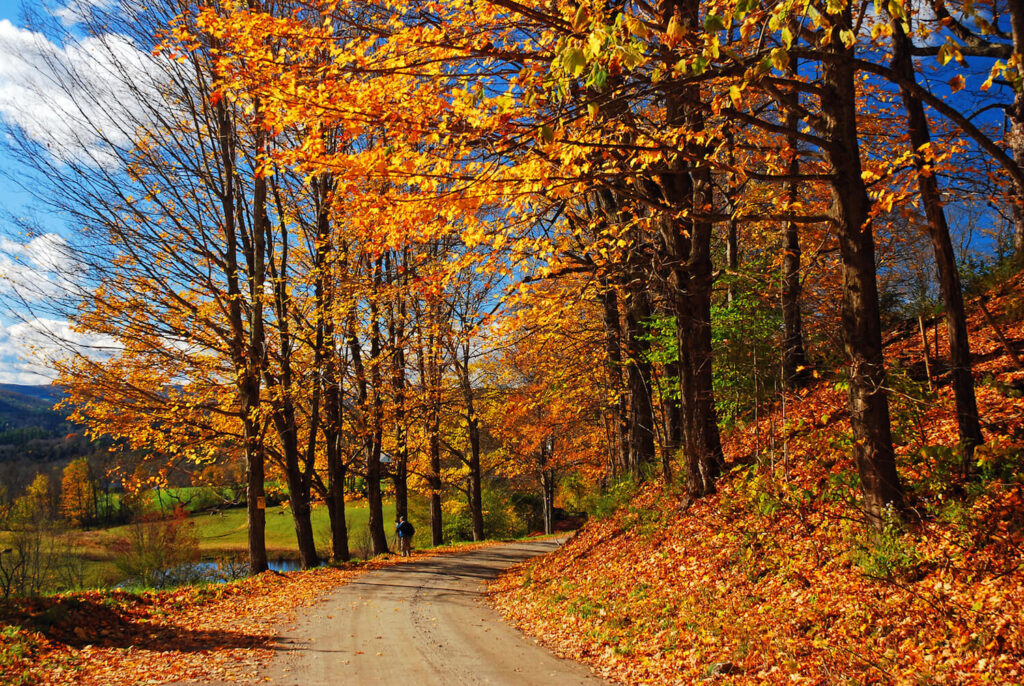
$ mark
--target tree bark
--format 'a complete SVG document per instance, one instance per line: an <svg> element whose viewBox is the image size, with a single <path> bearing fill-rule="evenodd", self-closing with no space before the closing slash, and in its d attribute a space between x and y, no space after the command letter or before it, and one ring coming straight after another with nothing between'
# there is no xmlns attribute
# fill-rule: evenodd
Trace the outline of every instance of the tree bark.
<svg viewBox="0 0 1024 686"><path fill-rule="evenodd" d="M390 346L392 353L391 382L394 406L394 430L395 452L392 458L392 475L395 491L395 511L396 521L400 518L408 518L408 428L407 424L406 333L407 309L404 293L399 292L391 301L389 321L388 325ZM385 256L385 268L388 274L388 281L393 284L399 282L400 265L398 264L399 254Z"/></svg>
<svg viewBox="0 0 1024 686"><path fill-rule="evenodd" d="M262 226L267 238L267 262L272 283L278 334L276 356L279 367L275 376L268 364L263 370L265 383L270 393L271 415L280 442L286 480L289 491L289 501L302 567L308 569L319 565L312 528L310 500L311 482L302 468L303 453L299 445L298 426L294 401L293 346L290 301L287 291L289 263L289 231L286 223L282 221L279 228L280 242L275 246L264 204L257 211L263 212L257 224ZM318 431L315 420L318 416L319 388L318 383L313 390L309 444L306 459L311 461L315 456L315 442ZM275 185L275 196L278 202L279 214L283 215L282 201Z"/></svg>
<svg viewBox="0 0 1024 686"><path fill-rule="evenodd" d="M946 320L950 343L950 364L956 407L960 443L964 450L964 472L966 476L975 446L983 443L970 356L970 346L962 291L954 253L940 191L935 175L928 169L922 151L931 141L928 123L922 102L906 88L901 88L901 95L907 114L908 132L914 153L914 163L918 173L918 185L925 211L928 229L938 270L940 287L946 311ZM917 79L911 55L911 43L899 20L891 19L894 54L892 66L894 71L911 83Z"/></svg>
<svg viewBox="0 0 1024 686"><path fill-rule="evenodd" d="M675 161L660 175L659 184L666 203L677 212L662 221L662 230L668 251L667 262L671 265L670 280L676 317L676 338L680 367L680 393L682 401L685 450L685 474L688 490L697 496L712 492L723 463L723 456L714 399L712 361L711 298L713 277L711 257L712 226L710 222L692 219L693 214L706 214L712 203L711 169L701 161L710 152L706 146L690 143L687 158L698 162ZM666 122L672 125L684 123L690 131L701 131L705 127L699 84L665 89ZM698 27L699 3L695 0L669 0L662 5L662 19L666 24L676 18L682 26Z"/></svg>
<svg viewBox="0 0 1024 686"><path fill-rule="evenodd" d="M1024 166L1024 91L1016 91L1012 104L1006 111L1009 122L1007 137L1014 161L1020 166ZM1024 187L1015 182L1012 208L1013 230L1013 259L1019 265L1024 263ZM1007 0L1007 7L1009 11L1014 55L1024 55L1024 0Z"/></svg>
<svg viewBox="0 0 1024 686"><path fill-rule="evenodd" d="M335 361L328 364L328 374L325 380L326 388L325 398L326 420L323 426L327 467L328 486L326 499L330 523L332 547L332 556L335 561L348 561L350 557L346 516L345 491L346 466L341 454L341 446L342 396L334 370Z"/></svg>
<svg viewBox="0 0 1024 686"><path fill-rule="evenodd" d="M806 385L810 378L802 328L801 302L802 286L800 275L802 257L798 223L788 220L785 225L784 242L782 288L782 311L784 335L782 356L783 382L787 390L795 390ZM788 173L795 179L788 184L787 199L790 208L799 200L799 183L795 180L800 172L798 141L795 135L787 137L787 146L792 156L788 166ZM799 118L793 111L787 111L784 126L795 134L798 130ZM796 73L796 57L791 57L790 71ZM794 92L794 104L797 97Z"/></svg>
<svg viewBox="0 0 1024 686"><path fill-rule="evenodd" d="M665 385L673 384L677 393L672 393L671 389L663 394L663 410L665 417L665 442L662 448L662 477L665 484L671 483L673 478L672 463L684 446L684 421L685 413L681 396L678 391L679 387L679 380L682 373L681 362L678 358L665 364ZM672 333L676 333L674 326Z"/></svg>
<svg viewBox="0 0 1024 686"><path fill-rule="evenodd" d="M650 320L651 312L646 289L646 281L638 273L632 282L627 295L626 310L626 372L629 403L629 440L628 463L630 471L639 481L647 477L650 467L656 460L654 416L651 394L652 372L648 355L650 347L647 326Z"/></svg>
<svg viewBox="0 0 1024 686"><path fill-rule="evenodd" d="M225 271L228 293L228 315L231 328L231 350L234 367L238 376L237 386L241 407L246 479L247 531L250 573L258 574L268 569L265 539L265 498L263 441L258 419L260 404L260 375L265 355L262 305L260 298L253 298L254 294L262 292L264 282L262 226L257 226L252 240L247 242L246 262L252 266L249 282L249 296L254 304L247 317L240 306L243 299L239 275L240 227L237 222L241 213L235 193L237 171L235 161L234 141L236 132L234 122L222 101L215 106L218 129L217 137L221 176L221 208L225 237ZM257 182L254 200L258 211L266 201L266 184Z"/></svg>
<svg viewBox="0 0 1024 686"><path fill-rule="evenodd" d="M617 295L615 290L605 278L601 294L603 312L604 338L609 377L614 398L612 406L612 416L613 430L609 448L610 452L609 456L610 474L614 480L626 467L628 460L629 426L627 397L624 386L622 369L623 365L621 343L621 328Z"/></svg>
<svg viewBox="0 0 1024 686"><path fill-rule="evenodd" d="M406 386L405 371L404 328L400 321L395 326L395 332L392 338L394 342L394 365L392 383L395 401L395 438L396 446L393 478L395 489L396 518L408 517L408 438L406 422ZM398 315L399 319L405 317L404 301Z"/></svg>
<svg viewBox="0 0 1024 686"><path fill-rule="evenodd" d="M371 329L370 333L371 377L371 391L373 395L372 420L372 431L368 437L366 478L367 488L368 524L371 540L373 555L387 554L389 550L383 520L383 510L381 461L383 428L382 429L381 362L379 307L376 300L380 290L380 264L374 263L374 279L375 287L370 304Z"/></svg>
<svg viewBox="0 0 1024 686"><path fill-rule="evenodd" d="M463 358L460 371L462 389L466 408L467 424L467 430L470 447L468 466L470 483L469 498L474 541L484 541L484 525L482 499L481 457L481 437L479 420L476 414L473 389L469 371L469 345L466 341L463 350Z"/></svg>
<svg viewBox="0 0 1024 686"><path fill-rule="evenodd" d="M542 489L542 511L545 534L554 534L554 501L556 485L555 472L549 465L552 456L553 446L553 439L549 438L542 440L540 447L540 478Z"/></svg>
<svg viewBox="0 0 1024 686"><path fill-rule="evenodd" d="M440 316L437 302L429 302L417 326L419 348L418 360L421 383L426 399L426 404L428 443L428 469L425 479L430 492L429 501L432 545L437 546L443 543L443 529L441 499L443 486L441 478L441 438L440 434L441 412L441 372L439 356L440 341L437 331L437 323ZM424 328L429 329L425 334Z"/></svg>
<svg viewBox="0 0 1024 686"><path fill-rule="evenodd" d="M904 499L903 488L897 473L892 442L885 374L875 263L875 244L870 219L871 203L862 177L856 115L853 49L843 46L840 30L852 30L850 6L846 5L836 13L828 14L831 25L828 50L837 57L822 64L821 97L824 132L832 176L832 205L830 209L837 227L842 265L842 318L845 352L849 365L849 405L854 444L854 456L861 482L866 513L876 525L881 525L884 509L888 506L902 507Z"/></svg>
<svg viewBox="0 0 1024 686"><path fill-rule="evenodd" d="M331 556L334 561L348 561L350 557L345 507L345 488L346 464L342 456L342 424L344 409L342 402L343 392L341 385L340 363L334 316L334 290L338 275L333 270L327 258L336 250L332 238L330 206L333 201L334 183L330 177L322 176L316 180L314 186L318 203L315 294L317 307L317 329L315 351L315 366L323 371L318 380L323 398L323 420L320 424L325 448L327 482L324 497L327 505L331 536ZM343 257L340 264L346 264Z"/></svg>
<svg viewBox="0 0 1024 686"><path fill-rule="evenodd" d="M432 406L430 410L429 441L429 472L427 476L427 483L430 490L429 504L431 521L431 535L432 545L438 546L443 543L442 501L441 496L443 487L440 474L441 452L439 398L437 404Z"/></svg>

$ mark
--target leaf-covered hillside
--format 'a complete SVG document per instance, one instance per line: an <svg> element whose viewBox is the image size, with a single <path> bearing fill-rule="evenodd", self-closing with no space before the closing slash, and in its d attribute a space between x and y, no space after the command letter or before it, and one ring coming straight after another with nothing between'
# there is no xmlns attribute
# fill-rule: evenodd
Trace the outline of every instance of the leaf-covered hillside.
<svg viewBox="0 0 1024 686"><path fill-rule="evenodd" d="M752 425L725 435L729 471L714 495L694 502L682 492L647 487L626 498L612 514L592 521L558 552L503 577L495 587L495 601L504 614L563 654L585 660L625 683L689 684L705 677L732 684L789 683L1007 684L1024 682L1024 404L1019 392L1024 375L975 301L969 304L979 402L987 443L978 449L970 479L957 478L956 427L948 386L930 392L924 379L920 336L895 337L887 348L900 472L905 475L911 503L901 524L895 514L880 532L869 526L859 507L857 475L852 463L845 393L837 379L823 380ZM986 305L1004 339L1019 350L1024 339L1020 293L1024 282L1020 275L996 290ZM940 321L939 346L945 346L945 330Z"/></svg>

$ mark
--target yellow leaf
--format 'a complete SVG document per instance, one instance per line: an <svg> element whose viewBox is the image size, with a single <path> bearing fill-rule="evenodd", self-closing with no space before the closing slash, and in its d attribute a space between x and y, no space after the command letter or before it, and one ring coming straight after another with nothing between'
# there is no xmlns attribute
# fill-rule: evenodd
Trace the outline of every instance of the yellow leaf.
<svg viewBox="0 0 1024 686"><path fill-rule="evenodd" d="M582 29L586 24L588 16L586 5L581 5L578 10L573 20L573 27L578 30Z"/></svg>
<svg viewBox="0 0 1024 686"><path fill-rule="evenodd" d="M676 45L682 38L684 34L684 30L677 16L673 16L668 23L666 31L666 34L668 38L668 44L672 46Z"/></svg>
<svg viewBox="0 0 1024 686"><path fill-rule="evenodd" d="M742 92L739 86L734 85L729 87L729 95L732 101L734 106L738 109L742 106Z"/></svg>
<svg viewBox="0 0 1024 686"><path fill-rule="evenodd" d="M774 48L771 53L771 60L774 67L781 71L785 70L789 63L788 52L782 48Z"/></svg>

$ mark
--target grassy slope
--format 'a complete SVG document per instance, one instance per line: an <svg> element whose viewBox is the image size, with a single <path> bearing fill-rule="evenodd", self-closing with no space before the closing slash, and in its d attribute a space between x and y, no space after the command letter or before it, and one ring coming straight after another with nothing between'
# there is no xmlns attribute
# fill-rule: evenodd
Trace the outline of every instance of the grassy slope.
<svg viewBox="0 0 1024 686"><path fill-rule="evenodd" d="M627 683L686 684L710 676L722 683L901 683L1024 684L1024 403L1011 388L1024 380L978 312L972 322L979 399L989 443L977 452L983 478L965 486L966 497L946 487L951 452L939 446L956 442L951 392L944 386L934 395L895 372L893 413L900 467L920 516L905 529L893 524L881 535L866 527L857 506L857 485L850 457L845 394L824 382L788 403L785 423L779 413L725 437L730 469L716 494L692 504L681 492L647 488L607 518L593 521L560 551L503 577L495 586L495 601L505 614L563 654L583 659ZM1024 342L1020 293L1024 293L1024 279L1019 276L997 293L989 308L1003 320L1010 340ZM889 361L907 366L920 358L920 339L910 336L889 345Z"/></svg>

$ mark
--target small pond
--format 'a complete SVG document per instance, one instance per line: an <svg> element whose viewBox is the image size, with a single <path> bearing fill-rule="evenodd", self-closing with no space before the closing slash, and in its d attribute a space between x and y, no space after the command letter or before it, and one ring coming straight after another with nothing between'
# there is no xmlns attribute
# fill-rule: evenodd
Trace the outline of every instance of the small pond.
<svg viewBox="0 0 1024 686"><path fill-rule="evenodd" d="M249 572L248 563L239 561L203 561L183 565L158 571L145 584L137 584L134 579L128 579L118 584L116 588L125 588L140 585L150 586L159 588L179 585L201 583L221 583L245 577ZM268 560L268 569L278 572L289 572L301 570L302 566L300 560L290 559Z"/></svg>

